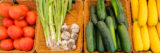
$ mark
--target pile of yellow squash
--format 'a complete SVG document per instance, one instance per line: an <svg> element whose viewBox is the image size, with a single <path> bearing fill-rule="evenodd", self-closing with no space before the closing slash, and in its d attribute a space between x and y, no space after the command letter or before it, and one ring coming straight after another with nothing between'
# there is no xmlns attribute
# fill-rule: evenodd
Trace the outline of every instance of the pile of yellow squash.
<svg viewBox="0 0 160 53"><path fill-rule="evenodd" d="M152 52L155 53L160 53L160 0L147 0L149 1L145 0L131 0L131 8L132 12L133 28L133 46L135 47L133 47L136 52L143 51L148 51L150 48Z"/></svg>

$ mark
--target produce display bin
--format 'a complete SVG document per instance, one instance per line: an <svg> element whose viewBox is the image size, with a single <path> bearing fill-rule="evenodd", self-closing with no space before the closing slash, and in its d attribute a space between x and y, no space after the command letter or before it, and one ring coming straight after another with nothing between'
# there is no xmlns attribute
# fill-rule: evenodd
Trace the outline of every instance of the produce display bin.
<svg viewBox="0 0 160 53"><path fill-rule="evenodd" d="M34 43L33 49L29 51L25 52L27 51L22 51L14 49L9 51L7 51L0 49L0 53L34 53L35 52L36 38L36 37L40 35L36 33L38 32L36 30L35 34ZM22 4L27 6L31 9L29 10L36 11L36 6L35 8L36 5L35 0L15 0L19 3L17 4ZM13 5L17 5L15 4L14 4L13 0L0 0L0 3L8 3ZM2 25L2 21L4 18L5 17L0 17L0 25ZM36 25L32 26L35 27L35 30L39 28L36 27L39 25Z"/></svg>
<svg viewBox="0 0 160 53"><path fill-rule="evenodd" d="M132 28L131 24L132 26L131 22L132 22L131 18L130 5L130 0L126 1L128 0L120 0L123 6L124 10L125 11L128 22L129 27L128 30L130 37L131 42L131 46L133 45L132 42L132 37L131 39L132 35ZM85 32L85 28L88 22L89 20L90 22L90 6L92 5L96 5L97 1L98 0L84 0L84 32ZM87 47L86 39L85 38L85 33L84 35L84 53L89 53ZM110 0L106 0L105 5L106 6L111 6ZM130 53L132 53L133 49L133 47L132 47ZM125 53L122 51L120 52L115 52L118 53ZM93 53L101 53L97 51L96 51ZM107 53L109 52L104 52Z"/></svg>
<svg viewBox="0 0 160 53"><path fill-rule="evenodd" d="M78 24L80 28L80 32L79 32L77 41L76 42L76 47L78 47L74 50L64 51L53 51L46 46L46 43L43 29L39 18L38 17L37 21L36 25L37 23L36 30L37 33L36 33L38 37L36 37L36 52L39 53L81 53L83 46L83 1L81 0L75 0L75 4L74 2L72 5L71 13L74 15L72 15L69 13L67 13L65 20L65 22L63 23L65 23L69 26L74 23L77 23Z"/></svg>

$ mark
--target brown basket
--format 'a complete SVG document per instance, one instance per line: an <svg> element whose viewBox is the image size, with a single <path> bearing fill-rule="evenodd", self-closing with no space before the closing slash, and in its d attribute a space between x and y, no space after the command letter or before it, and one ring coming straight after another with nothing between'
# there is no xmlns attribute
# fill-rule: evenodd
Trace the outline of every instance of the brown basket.
<svg viewBox="0 0 160 53"><path fill-rule="evenodd" d="M80 31L78 35L78 40L77 38L76 47L78 47L74 50L66 51L51 51L46 45L46 43L44 35L42 26L39 19L37 21L37 25L39 25L35 27L38 28L36 30L38 37L36 37L36 49L37 53L81 53L83 45L83 4L82 0L76 0L75 3L73 3L71 11L72 12L74 16L70 15L72 14L67 13L67 15L65 19L65 23L70 26L71 24L76 23L80 26Z"/></svg>
<svg viewBox="0 0 160 53"><path fill-rule="evenodd" d="M120 0L125 10L125 13L126 13L127 19L128 20L129 28L128 28L128 31L130 36L131 44L132 45L132 38L131 37L132 36L132 26L131 26L131 23L132 21L131 21L131 13L130 13L130 1L127 1L127 0ZM89 20L90 21L90 12L89 11L90 11L90 7L91 5L96 5L97 2L97 0L86 0L84 1L84 12L85 14L84 14L84 30ZM86 43L85 34L84 34L84 51L85 53L89 53L87 48L87 43ZM111 6L110 0L106 0L105 6ZM122 51L122 52L116 52L116 53L125 53ZM131 53L134 50L131 48ZM100 53L97 51L93 53ZM105 53L108 53L108 52L105 52ZM85 30L84 31L85 31Z"/></svg>
<svg viewBox="0 0 160 53"><path fill-rule="evenodd" d="M36 7L35 2L34 0L18 0L16 1L20 4L27 5L30 9L31 10L36 11L36 9L35 5ZM35 38L34 41L34 46L32 50L31 51L27 51L27 52L14 49L15 50L7 51L0 49L0 53L34 53L35 52L35 48L36 42L35 44L36 40ZM0 3L9 3L15 5L13 2L13 0L0 0ZM0 25L2 25L2 21L4 17L0 17ZM35 34L35 37L37 37L37 34ZM36 26L38 25L33 26L35 27L36 30ZM36 31L35 33L37 33Z"/></svg>

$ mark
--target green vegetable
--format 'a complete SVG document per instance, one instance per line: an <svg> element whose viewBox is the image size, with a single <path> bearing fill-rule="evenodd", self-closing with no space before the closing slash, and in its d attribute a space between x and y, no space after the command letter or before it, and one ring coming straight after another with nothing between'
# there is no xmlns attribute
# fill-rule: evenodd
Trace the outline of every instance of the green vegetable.
<svg viewBox="0 0 160 53"><path fill-rule="evenodd" d="M111 38L113 41L115 49L117 49L117 45L115 33L114 24L113 20L111 16L107 16L105 20L105 22L107 26L108 27L110 32Z"/></svg>
<svg viewBox="0 0 160 53"><path fill-rule="evenodd" d="M129 34L125 25L124 24L120 24L119 26L118 24L118 31L121 44L122 49L127 53L129 53L131 50L131 43L130 39Z"/></svg>
<svg viewBox="0 0 160 53"><path fill-rule="evenodd" d="M95 6L91 6L90 11L90 15L91 21L92 21L95 26L97 22L98 22L96 14L96 7Z"/></svg>
<svg viewBox="0 0 160 53"><path fill-rule="evenodd" d="M118 47L116 51L121 51L122 50L120 41L119 36L117 31L116 34L117 46Z"/></svg>
<svg viewBox="0 0 160 53"><path fill-rule="evenodd" d="M101 34L99 30L97 28L97 33L96 31L97 35L96 34L97 38L97 42L96 40L97 44L97 50L101 52L104 52L105 50L102 40Z"/></svg>
<svg viewBox="0 0 160 53"><path fill-rule="evenodd" d="M105 48L107 48L108 49L110 53L114 53L116 49L114 45L114 41L112 39L109 29L103 21L98 21L97 25L98 27L99 32L100 31L103 43L104 43Z"/></svg>
<svg viewBox="0 0 160 53"><path fill-rule="evenodd" d="M108 16L111 16L113 20L114 24L115 31L117 29L117 25L115 16L113 11L111 7L107 6L106 9Z"/></svg>
<svg viewBox="0 0 160 53"><path fill-rule="evenodd" d="M56 43L61 41L60 37L61 33L61 28L63 23L66 16L67 11L68 7L68 5L70 5L69 8L70 11L71 7L71 1L67 0L36 0L37 7L37 11L41 22L43 27L45 38L47 47L48 47L52 48L54 45Z"/></svg>
<svg viewBox="0 0 160 53"><path fill-rule="evenodd" d="M107 16L105 7L104 0L97 0L97 12L98 20L102 21L105 20L106 15Z"/></svg>
<svg viewBox="0 0 160 53"><path fill-rule="evenodd" d="M120 24L124 23L127 28L128 28L128 23L124 9L120 1L118 0L111 0L111 3L113 7L116 17L117 22Z"/></svg>
<svg viewBox="0 0 160 53"><path fill-rule="evenodd" d="M86 27L85 30L85 34L87 43L87 47L89 52L94 52L95 48L94 45L95 47L94 40L94 26L92 22L88 22Z"/></svg>

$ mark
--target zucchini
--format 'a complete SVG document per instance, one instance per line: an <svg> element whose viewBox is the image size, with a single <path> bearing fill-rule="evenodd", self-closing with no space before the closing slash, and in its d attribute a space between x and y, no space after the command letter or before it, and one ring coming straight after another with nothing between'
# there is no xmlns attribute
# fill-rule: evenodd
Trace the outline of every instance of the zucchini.
<svg viewBox="0 0 160 53"><path fill-rule="evenodd" d="M95 6L91 6L90 11L90 15L91 21L92 21L95 26L96 24L98 20L97 21L96 11L96 7Z"/></svg>
<svg viewBox="0 0 160 53"><path fill-rule="evenodd" d="M113 11L111 7L107 6L106 9L108 16L111 16L113 20L114 24L115 31L117 29L117 25L115 16Z"/></svg>
<svg viewBox="0 0 160 53"><path fill-rule="evenodd" d="M113 20L111 16L107 16L105 20L105 22L107 26L108 27L110 32L111 38L113 41L115 49L117 49L117 45L115 33L114 25Z"/></svg>
<svg viewBox="0 0 160 53"><path fill-rule="evenodd" d="M109 29L103 21L98 21L97 25L98 27L99 32L100 31L103 43L104 43L105 48L107 48L108 49L110 53L114 53L116 49L114 45L114 41L112 39Z"/></svg>
<svg viewBox="0 0 160 53"><path fill-rule="evenodd" d="M105 20L106 15L107 16L105 7L104 0L97 0L97 12L98 20L102 21Z"/></svg>
<svg viewBox="0 0 160 53"><path fill-rule="evenodd" d="M128 23L124 9L120 1L118 0L111 0L111 3L113 7L116 17L117 22L120 24L124 23L128 30Z"/></svg>
<svg viewBox="0 0 160 53"><path fill-rule="evenodd" d="M131 43L130 39L129 34L125 25L124 24L120 24L119 26L118 24L118 31L121 44L122 49L127 53L129 53L131 50Z"/></svg>
<svg viewBox="0 0 160 53"><path fill-rule="evenodd" d="M101 52L104 52L105 49L103 44L101 34L99 30L97 28L97 33L96 31L97 35L96 34L97 38L97 42L96 40L97 44L97 50Z"/></svg>
<svg viewBox="0 0 160 53"><path fill-rule="evenodd" d="M88 23L85 29L85 34L87 43L87 47L89 52L94 52L95 49L94 44L94 26L92 22L88 22Z"/></svg>

